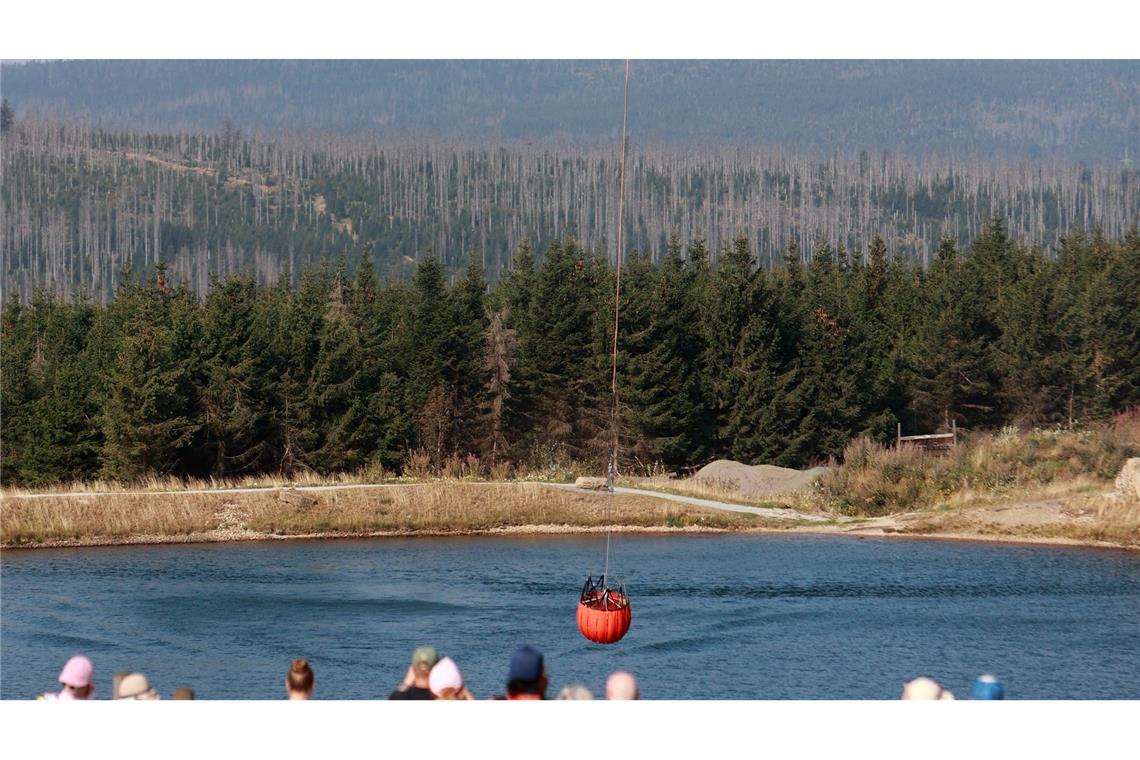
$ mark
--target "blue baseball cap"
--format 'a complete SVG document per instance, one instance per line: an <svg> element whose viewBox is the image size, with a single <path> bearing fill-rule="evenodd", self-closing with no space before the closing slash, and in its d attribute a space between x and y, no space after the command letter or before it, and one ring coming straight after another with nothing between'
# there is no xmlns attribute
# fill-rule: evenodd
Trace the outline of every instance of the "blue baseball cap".
<svg viewBox="0 0 1140 760"><path fill-rule="evenodd" d="M971 693L971 699L978 700L1004 700L1004 689L1002 683L993 676L988 674L985 674L978 677L973 685Z"/></svg>
<svg viewBox="0 0 1140 760"><path fill-rule="evenodd" d="M544 663L543 654L536 647L525 645L516 650L511 657L509 670L508 681L514 681L533 682L538 680L544 672Z"/></svg>

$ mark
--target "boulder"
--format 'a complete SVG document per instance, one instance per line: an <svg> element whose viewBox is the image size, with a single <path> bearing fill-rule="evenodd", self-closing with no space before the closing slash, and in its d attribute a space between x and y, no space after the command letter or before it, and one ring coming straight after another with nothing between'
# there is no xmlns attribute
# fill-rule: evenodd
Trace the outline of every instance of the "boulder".
<svg viewBox="0 0 1140 760"><path fill-rule="evenodd" d="M278 493L278 497L280 501L299 507L306 508L316 506L319 501L314 497L306 494L292 488L287 489L279 489Z"/></svg>
<svg viewBox="0 0 1140 760"><path fill-rule="evenodd" d="M1140 500L1140 457L1134 457L1127 460L1123 466L1115 481L1116 493L1120 498L1131 500Z"/></svg>
<svg viewBox="0 0 1140 760"><path fill-rule="evenodd" d="M598 477L580 477L575 480L575 488L591 490L607 490L607 483L606 478Z"/></svg>

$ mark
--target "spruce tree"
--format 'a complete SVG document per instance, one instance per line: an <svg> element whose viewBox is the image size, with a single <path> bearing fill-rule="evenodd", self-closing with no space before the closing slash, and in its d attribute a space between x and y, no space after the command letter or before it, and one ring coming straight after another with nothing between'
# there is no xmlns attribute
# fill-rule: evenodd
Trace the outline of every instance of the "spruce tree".
<svg viewBox="0 0 1140 760"><path fill-rule="evenodd" d="M404 460L406 442L411 436L410 422L403 406L403 389L397 374L403 370L396 357L397 350L394 334L399 291L393 287L382 289L376 279L369 249L365 249L354 279L347 310L349 322L356 333L359 351L355 390L356 402L347 420L354 440L345 445L359 452L360 461L375 462L386 470L397 470Z"/></svg>
<svg viewBox="0 0 1140 760"><path fill-rule="evenodd" d="M473 453L479 448L480 433L478 429L487 414L486 390L489 380L487 357L487 332L486 285L480 260L471 252L464 276L449 295L449 324L445 349L445 380L451 387L455 406L452 413L455 439L453 447L462 455Z"/></svg>
<svg viewBox="0 0 1140 760"><path fill-rule="evenodd" d="M971 271L952 240L944 238L928 274L923 281L925 310L917 312L920 318L911 361L913 368L912 393L916 419L923 428L949 428L952 422L971 428L986 426L994 420L997 412L996 385L989 350L992 332L985 295L970 278Z"/></svg>
<svg viewBox="0 0 1140 760"><path fill-rule="evenodd" d="M731 419L738 400L746 371L742 365L744 352L743 343L745 329L755 310L756 289L753 283L754 263L748 238L741 236L723 250L710 277L704 301L703 318L707 356L706 369L717 428L716 456L726 456L732 451Z"/></svg>
<svg viewBox="0 0 1140 760"><path fill-rule="evenodd" d="M1083 326L1083 342L1088 348L1088 363L1085 369L1085 415L1087 419L1101 419L1115 411L1140 405L1140 300L1136 295L1140 290L1140 233L1134 228L1120 243L1110 244L1097 234L1092 242L1093 272L1083 299L1079 324Z"/></svg>
<svg viewBox="0 0 1140 760"><path fill-rule="evenodd" d="M311 378L314 420L320 446L314 459L314 468L323 473L356 469L367 461L370 447L367 413L367 395L361 392L363 387L360 333L349 318L343 271L338 271L335 275L326 310L320 326L319 346Z"/></svg>
<svg viewBox="0 0 1140 760"><path fill-rule="evenodd" d="M273 464L271 453L273 401L269 381L276 369L270 350L271 335L258 320L258 309L262 294L253 277L248 275L214 282L204 304L200 403L201 407L203 447L207 455L209 472L215 477L244 472L255 472Z"/></svg>
<svg viewBox="0 0 1140 760"><path fill-rule="evenodd" d="M533 308L526 322L520 325L519 342L518 382L523 392L517 395L526 401L515 420L517 433L515 439L516 459L532 461L550 456L584 456L597 434L596 420L600 399L594 395L591 376L598 357L594 318L598 288L597 273L590 256L571 238L551 244L534 285Z"/></svg>
<svg viewBox="0 0 1140 760"><path fill-rule="evenodd" d="M907 405L905 381L908 370L906 360L910 347L910 327L917 304L911 296L913 289L909 265L904 261L888 262L886 244L877 234L869 247L866 267L856 267L851 285L852 340L861 348L855 349L867 381L865 418L858 430L882 441L893 437L898 416Z"/></svg>
<svg viewBox="0 0 1140 760"><path fill-rule="evenodd" d="M275 327L272 348L278 370L273 385L276 408L274 414L277 442L278 469L286 473L298 470L315 470L322 443L319 414L320 390L314 383L313 374L320 352L324 327L324 316L328 309L333 275L326 264L303 270L299 286L293 289L286 282L276 288L266 306L266 316L272 319Z"/></svg>
<svg viewBox="0 0 1140 760"><path fill-rule="evenodd" d="M7 485L25 482L21 455L24 450L23 443L28 426L27 420L31 404L38 394L28 370L34 344L25 307L16 299L8 299L0 313L0 415L2 419L0 430L0 483Z"/></svg>
<svg viewBox="0 0 1140 760"><path fill-rule="evenodd" d="M434 257L426 256L419 264L413 279L412 288L404 305L400 319L405 327L401 332L399 348L406 355L407 369L406 404L416 429L416 445L428 453L434 466L439 467L455 446L455 394L452 379L446 374L453 326L448 293L443 268Z"/></svg>
<svg viewBox="0 0 1140 760"><path fill-rule="evenodd" d="M33 300L32 311L41 311L42 318L30 369L39 391L29 410L24 438L21 443L22 479L29 484L44 484L63 481L82 480L95 475L99 465L98 456L101 440L97 430L89 421L98 413L93 396L93 379L81 361L94 315L93 307L84 302L69 303L49 301L42 295Z"/></svg>
<svg viewBox="0 0 1140 760"><path fill-rule="evenodd" d="M737 371L740 375L739 387L728 422L728 437L731 442L731 458L750 464L786 462L790 431L795 421L795 367L783 356L779 326L779 307L772 283L765 272L758 270L752 284L752 311L743 329Z"/></svg>
<svg viewBox="0 0 1140 760"><path fill-rule="evenodd" d="M807 274L799 345L800 363L794 402L803 409L799 424L790 437L784 455L785 463L803 465L820 458L840 455L847 442L864 427L867 416L867 375L864 355L845 303L845 282L836 264L833 250L824 242L815 251Z"/></svg>
<svg viewBox="0 0 1140 760"><path fill-rule="evenodd" d="M1005 286L1003 294L995 309L995 320L1000 334L992 346L994 369L1001 377L1001 403L1005 420L1020 425L1057 423L1065 421L1071 384L1068 362L1061 352L1058 305L1053 296L1051 278L1054 266L1040 251L1026 252L1015 250L1012 254L1014 261L1013 278Z"/></svg>
<svg viewBox="0 0 1140 760"><path fill-rule="evenodd" d="M106 476L124 480L134 480L148 475L184 474L182 463L200 425L197 413L197 390L193 382L193 373L199 359L197 341L200 335L200 324L193 297L183 285L173 291L166 285L164 268L159 266L158 285L131 283L121 288L114 305L121 332L117 347L117 355L108 377L100 415L104 443L101 455Z"/></svg>

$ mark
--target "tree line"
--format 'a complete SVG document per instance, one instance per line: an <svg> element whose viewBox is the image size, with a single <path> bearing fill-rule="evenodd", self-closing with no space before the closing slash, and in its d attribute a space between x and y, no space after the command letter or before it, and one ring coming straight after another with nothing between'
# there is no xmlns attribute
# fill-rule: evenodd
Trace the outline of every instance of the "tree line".
<svg viewBox="0 0 1140 760"><path fill-rule="evenodd" d="M592 250L615 250L619 152L614 144L576 145L559 141L503 142L323 135L248 136L232 125L214 133L145 133L99 128L89 124L26 117L16 119L4 133L0 190L4 294L25 299L39 286L61 295L79 291L100 302L114 298L123 270L144 271L165 260L170 275L203 296L214 278L250 271L263 285L288 278L295 286L304 267L341 256L354 269L365 246L373 250L377 276L410 279L421 256L431 252L452 278L462 273L468 252L475 250L490 281L509 270L514 250L526 238L540 251L568 235ZM660 264L672 235L706 240L714 258L743 232L760 267L775 270L793 240L806 263L818 245L864 251L880 233L890 254L930 264L944 236L966 247L994 213L1002 213L1011 234L1056 255L1059 237L1072 230L1101 228L1110 238L1121 238L1140 216L1137 169L1040 160L919 158L891 153L815 154L778 147L707 146L700 148L650 143L630 154L624 239Z"/></svg>
<svg viewBox="0 0 1140 760"><path fill-rule="evenodd" d="M3 482L32 485L100 476L128 480L155 474L205 477L305 471L329 474L369 467L399 472L414 458L437 470L458 459L484 473L570 461L605 463L611 439L611 352L615 268L570 238L551 243L540 260L524 242L504 276L489 286L477 255L452 285L435 257L421 260L410 283L379 278L366 250L354 272L328 262L307 268L297 283L260 284L248 273L215 281L205 297L171 280L165 266L124 282L107 305L37 293L26 305L10 299L2 313ZM1140 402L1140 231L1117 240L1077 232L1063 238L1056 259L1010 238L1001 217L994 217L965 252L945 239L928 268L889 254L881 237L859 254L822 243L805 258L793 243L775 270L759 266L744 236L723 247L713 264L706 242L672 237L662 262L635 251L623 265L618 360L618 435L622 469L683 468L721 457L799 467L840 455L846 443L859 434L889 441L900 421L907 432L944 428L1083 424Z"/></svg>

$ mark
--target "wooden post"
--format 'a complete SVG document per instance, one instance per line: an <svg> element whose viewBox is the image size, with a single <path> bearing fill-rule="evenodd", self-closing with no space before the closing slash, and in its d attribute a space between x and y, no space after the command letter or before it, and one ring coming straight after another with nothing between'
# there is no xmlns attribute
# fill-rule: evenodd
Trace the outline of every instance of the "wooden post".
<svg viewBox="0 0 1140 760"><path fill-rule="evenodd" d="M952 431L953 437L952 442L952 446L956 446L957 439L956 438L956 419L952 419Z"/></svg>
<svg viewBox="0 0 1140 760"><path fill-rule="evenodd" d="M901 422L898 422L897 425L896 448L897 449L901 448Z"/></svg>

